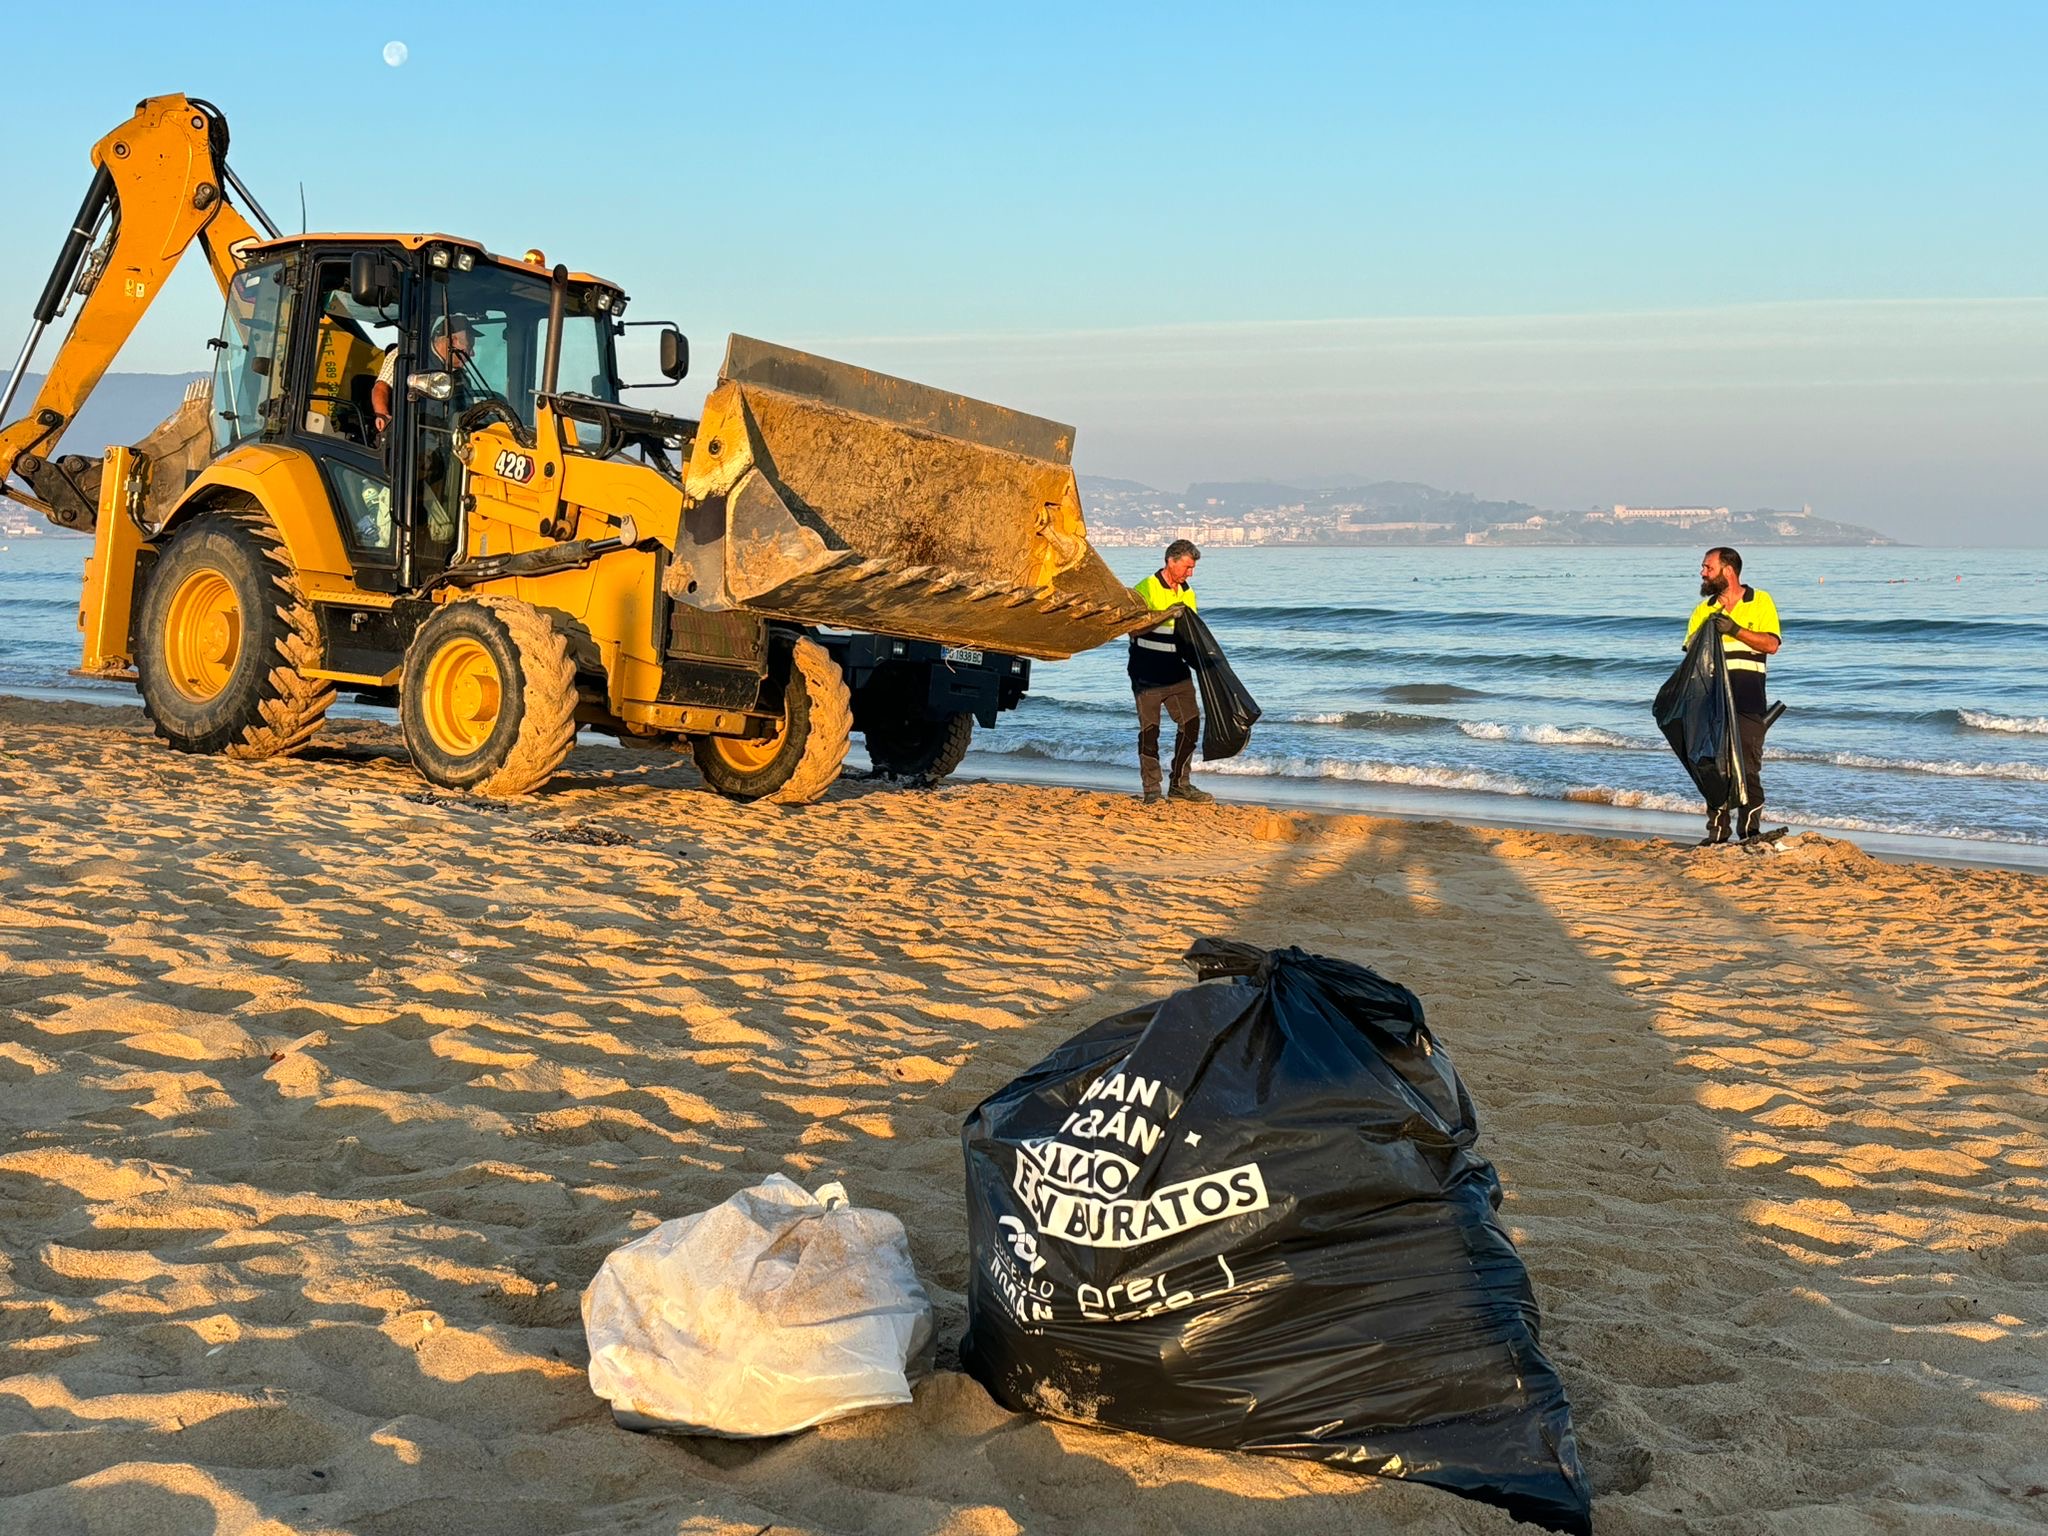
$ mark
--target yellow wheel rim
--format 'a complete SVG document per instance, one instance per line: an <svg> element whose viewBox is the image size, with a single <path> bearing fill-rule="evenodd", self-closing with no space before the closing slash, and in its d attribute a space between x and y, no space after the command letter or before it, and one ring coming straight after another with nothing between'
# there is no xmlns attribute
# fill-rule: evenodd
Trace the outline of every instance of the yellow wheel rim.
<svg viewBox="0 0 2048 1536"><path fill-rule="evenodd" d="M772 735L754 738L712 737L713 748L722 760L737 772L748 774L759 772L770 766L781 752L787 726L776 729Z"/></svg>
<svg viewBox="0 0 2048 1536"><path fill-rule="evenodd" d="M480 642L461 636L438 648L429 662L423 688L424 724L437 749L452 757L467 757L488 743L499 717L502 698L502 680L494 657Z"/></svg>
<svg viewBox="0 0 2048 1536"><path fill-rule="evenodd" d="M197 704L215 699L229 684L241 652L243 619L232 584L218 571L200 570L187 577L171 598L163 645L172 684L180 693Z"/></svg>

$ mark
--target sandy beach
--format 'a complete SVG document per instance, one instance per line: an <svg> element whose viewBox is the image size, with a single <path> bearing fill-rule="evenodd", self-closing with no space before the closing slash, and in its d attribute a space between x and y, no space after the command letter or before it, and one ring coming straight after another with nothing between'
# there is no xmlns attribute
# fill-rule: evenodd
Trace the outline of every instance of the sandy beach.
<svg viewBox="0 0 2048 1536"><path fill-rule="evenodd" d="M153 742L139 710L0 701L0 1530L42 1533L859 1533L1490 1532L1516 1528L1499 1512L1429 1489L1009 1416L956 1367L968 1261L958 1127L973 1105L1080 1026L1188 981L1178 955L1201 934L1300 946L1370 964L1416 991L1468 1083L1569 1394L1603 1532L2023 1532L2048 1522L2048 880L2022 873L1880 863L1847 844L1806 834L1768 858L1648 842L1223 806L1144 809L1126 794L964 781L916 792L850 780L802 810L721 800L675 754L582 747L549 793L503 804L429 792L384 724L335 721L303 759L252 765L179 757ZM622 1432L587 1388L579 1293L612 1247L778 1171L899 1214L937 1311L940 1368L913 1404L767 1444L665 1439Z"/></svg>

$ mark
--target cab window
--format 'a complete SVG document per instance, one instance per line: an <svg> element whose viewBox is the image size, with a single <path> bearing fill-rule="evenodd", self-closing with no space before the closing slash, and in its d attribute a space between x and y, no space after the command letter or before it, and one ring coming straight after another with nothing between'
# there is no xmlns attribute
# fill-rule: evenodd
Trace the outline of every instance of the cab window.
<svg viewBox="0 0 2048 1536"><path fill-rule="evenodd" d="M540 277L479 264L469 272L452 272L445 283L445 315L466 321L474 346L457 382L457 392L466 405L494 396L502 400L525 426L532 427L546 353L550 284ZM558 387L564 392L587 394L609 402L618 399L611 371L608 318L589 310L589 295L573 292L565 315ZM602 428L590 423L571 423L579 442L590 447L602 438Z"/></svg>
<svg viewBox="0 0 2048 1536"><path fill-rule="evenodd" d="M222 451L283 426L276 418L286 394L285 340L290 326L291 290L285 280L285 261L279 260L249 267L237 273L230 283L216 354L213 398L215 451Z"/></svg>
<svg viewBox="0 0 2048 1536"><path fill-rule="evenodd" d="M317 319L314 341L313 371L306 402L304 430L314 435L330 437L368 448L376 445L373 389L393 357L400 338L397 316L358 305L351 294L347 261L323 261L318 266L315 296Z"/></svg>

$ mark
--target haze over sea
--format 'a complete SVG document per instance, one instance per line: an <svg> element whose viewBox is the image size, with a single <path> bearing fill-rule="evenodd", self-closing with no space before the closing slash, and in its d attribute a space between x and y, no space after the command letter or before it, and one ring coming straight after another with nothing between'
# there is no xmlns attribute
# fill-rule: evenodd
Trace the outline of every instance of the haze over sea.
<svg viewBox="0 0 2048 1536"><path fill-rule="evenodd" d="M1203 613L1265 712L1245 755L1197 770L1226 797L1681 833L1699 809L1686 779L1649 718L1649 701L1678 658L1684 620L1697 598L1697 550L1679 548L1211 549L1196 575ZM1940 853L1920 837L1962 840L1950 853L2032 863L2047 862L2048 761L2048 550L1764 548L1749 551L1748 577L1774 594L1785 625L1785 647L1771 665L1771 695L1789 707L1771 733L1765 779L1773 820L1851 834L1878 847ZM977 738L965 772L1135 786L1134 727L1122 642L1067 662L1038 665L1025 705ZM78 656L74 618L86 543L70 538L13 539L0 554L0 691L133 703L132 687L69 678ZM1120 578L1133 582L1156 566L1156 551L1106 550Z"/></svg>

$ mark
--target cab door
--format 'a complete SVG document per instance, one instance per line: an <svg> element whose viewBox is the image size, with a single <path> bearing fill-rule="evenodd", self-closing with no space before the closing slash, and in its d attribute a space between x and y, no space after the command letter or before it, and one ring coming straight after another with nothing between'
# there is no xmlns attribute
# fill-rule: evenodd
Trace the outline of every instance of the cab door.
<svg viewBox="0 0 2048 1536"><path fill-rule="evenodd" d="M301 260L299 359L287 421L288 439L321 467L358 584L368 590L396 591L401 583L403 506L394 491L392 430L378 431L374 411L376 385L396 370L403 332L401 307L380 309L357 302L350 290L350 251L316 247ZM403 419L402 388L393 388L394 427Z"/></svg>
<svg viewBox="0 0 2048 1536"><path fill-rule="evenodd" d="M446 376L449 393L398 391L407 397L404 415L404 449L397 467L403 510L401 535L405 586L415 589L454 561L463 527L462 508L464 467L455 452L459 416L468 398L463 380L466 358L446 340L450 320L444 311L429 315L414 336L422 338L413 351L411 375ZM427 284L429 294L439 296L442 284Z"/></svg>

